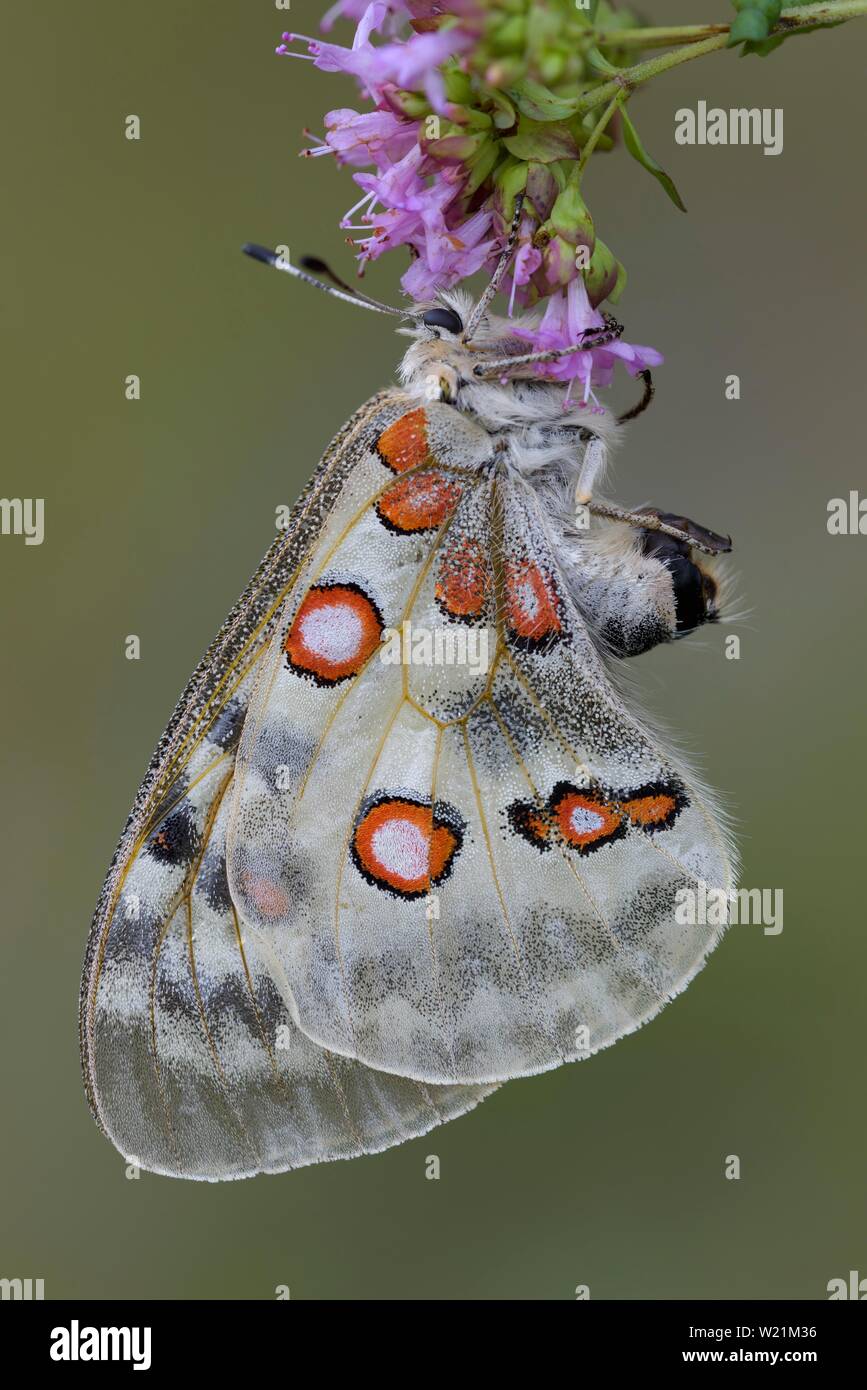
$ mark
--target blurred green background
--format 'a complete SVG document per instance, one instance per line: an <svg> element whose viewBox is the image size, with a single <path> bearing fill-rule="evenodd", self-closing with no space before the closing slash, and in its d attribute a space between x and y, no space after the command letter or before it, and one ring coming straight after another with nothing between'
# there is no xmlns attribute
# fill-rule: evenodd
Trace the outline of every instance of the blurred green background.
<svg viewBox="0 0 867 1390"><path fill-rule="evenodd" d="M864 596L867 537L827 535L827 500L863 485L863 173L855 135L863 126L867 26L795 39L766 61L720 54L663 76L631 106L647 146L674 176L690 209L686 218L622 151L595 159L586 187L600 233L627 264L630 281L619 309L630 339L665 351L655 408L633 426L611 489L626 504L648 500L732 533L747 619L643 658L632 668L643 696L723 792L736 820L747 886L784 889L785 931L736 926L691 988L648 1027L585 1064L510 1085L472 1115L387 1155L223 1186L125 1178L122 1161L92 1123L80 1085L76 1025L78 979L91 911L135 788L181 687L272 537L275 506L293 501L330 437L360 401L391 380L400 345L388 322L326 300L243 259L238 247L248 237L326 256L352 273L337 218L355 200L349 172L296 157L304 124L319 130L324 110L353 102L350 83L272 54L283 27L314 33L321 3L293 0L291 13L243 0L44 3L7 10L3 46L5 217L2 253L4 495L46 498L45 544L0 537L3 603L4 900L0 1056L3 1108L0 1276L44 1277L47 1297L270 1298L282 1283L299 1299L569 1299L586 1282L593 1298L824 1298L828 1279L867 1268L865 1229L864 1006ZM674 143L674 111L697 103L783 107L785 149L776 159L755 148L681 148ZM727 18L724 0L647 0L655 23ZM393 297L403 260L396 254L372 269L367 288ZM142 400L124 400L126 374L141 375ZM742 1180L724 1180L725 1155L741 1156ZM741 635L741 660L724 659L726 633ZM442 1180L424 1179L426 1154L441 1156ZM740 374L741 401L725 400L724 377ZM142 660L124 659L128 633L141 636ZM141 117L141 141L123 138L127 114Z"/></svg>

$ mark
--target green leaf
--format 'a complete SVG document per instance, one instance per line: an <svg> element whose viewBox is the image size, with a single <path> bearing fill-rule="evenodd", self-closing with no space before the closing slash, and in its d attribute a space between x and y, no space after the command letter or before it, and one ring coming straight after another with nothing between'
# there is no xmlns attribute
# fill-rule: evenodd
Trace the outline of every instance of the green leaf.
<svg viewBox="0 0 867 1390"><path fill-rule="evenodd" d="M471 166L470 173L464 188L466 195L471 196L485 182L495 166L500 156L496 140L489 140L479 150Z"/></svg>
<svg viewBox="0 0 867 1390"><path fill-rule="evenodd" d="M608 77L617 77L622 70L607 60L597 47L591 47L587 52L587 58L591 66L600 73Z"/></svg>
<svg viewBox="0 0 867 1390"><path fill-rule="evenodd" d="M686 208L672 179L646 151L639 137L636 129L625 108L621 106L620 110L623 126L624 140L629 153L649 172L658 180L672 201L679 210L686 212Z"/></svg>
<svg viewBox="0 0 867 1390"><path fill-rule="evenodd" d="M490 101L494 108L493 117L494 125L500 130L507 130L513 128L517 122L517 114L513 105L506 95L493 88L490 93Z"/></svg>
<svg viewBox="0 0 867 1390"><path fill-rule="evenodd" d="M554 121L561 121L574 114L578 109L581 98L577 97L569 99L558 97L547 88L525 76L508 89L508 95L523 115L539 122Z"/></svg>
<svg viewBox="0 0 867 1390"><path fill-rule="evenodd" d="M578 149L574 136L566 125L552 121L540 122L521 116L516 135L504 138L503 144L510 154L521 160L549 164L562 159L570 160L578 158Z"/></svg>

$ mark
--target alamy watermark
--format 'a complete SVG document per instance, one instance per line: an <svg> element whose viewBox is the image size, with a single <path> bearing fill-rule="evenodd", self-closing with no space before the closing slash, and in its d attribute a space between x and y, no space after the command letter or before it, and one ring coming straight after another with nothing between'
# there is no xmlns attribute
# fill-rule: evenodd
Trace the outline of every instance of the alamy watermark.
<svg viewBox="0 0 867 1390"><path fill-rule="evenodd" d="M408 619L398 628L387 628L383 630L380 658L384 664L414 666L465 666L474 675L485 675L489 668L489 641L487 628L431 628L415 626Z"/></svg>
<svg viewBox="0 0 867 1390"><path fill-rule="evenodd" d="M44 538L44 498L1 498L0 503L0 532L3 536L14 535L23 535L25 545L42 545Z"/></svg>
<svg viewBox="0 0 867 1390"><path fill-rule="evenodd" d="M765 935L779 935L783 929L783 889L760 888L732 890L710 888L705 882L699 882L697 888L681 888L676 891L675 919L678 924L719 926L734 925L761 925Z"/></svg>
<svg viewBox="0 0 867 1390"><path fill-rule="evenodd" d="M675 114L675 141L680 145L762 145L765 155L779 155L783 149L783 108L708 108L707 102L700 100L695 111L689 108L679 108Z"/></svg>

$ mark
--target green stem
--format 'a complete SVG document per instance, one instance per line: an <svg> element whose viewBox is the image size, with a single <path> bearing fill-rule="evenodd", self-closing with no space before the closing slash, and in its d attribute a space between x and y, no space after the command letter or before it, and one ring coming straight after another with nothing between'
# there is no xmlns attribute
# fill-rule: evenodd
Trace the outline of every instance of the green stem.
<svg viewBox="0 0 867 1390"><path fill-rule="evenodd" d="M680 64L722 49L728 44L729 26L704 26L705 32L710 32L710 37L699 39L692 37L682 47L624 69L614 78L591 91L581 101L576 114L581 115L612 99L620 91L630 92L634 87ZM820 23L832 23L867 15L867 0L827 0L827 3L818 3L795 9L784 10L779 21L771 30L771 36L783 35ZM622 35L612 35L608 46L616 45L622 40ZM656 30L657 35L664 31Z"/></svg>
<svg viewBox="0 0 867 1390"><path fill-rule="evenodd" d="M588 161L600 138L614 113L624 102L628 94L622 89L615 94L591 132L581 152L577 170L577 176L580 180Z"/></svg>
<svg viewBox="0 0 867 1390"><path fill-rule="evenodd" d="M597 31L595 36L598 44L603 47L618 48L647 48L662 47L672 44L688 44L729 30L730 25L716 24L692 25Z"/></svg>

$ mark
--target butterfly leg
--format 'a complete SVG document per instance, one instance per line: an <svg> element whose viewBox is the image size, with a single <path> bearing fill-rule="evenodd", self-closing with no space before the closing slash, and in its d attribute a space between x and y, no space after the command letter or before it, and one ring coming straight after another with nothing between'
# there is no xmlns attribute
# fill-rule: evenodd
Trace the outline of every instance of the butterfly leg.
<svg viewBox="0 0 867 1390"><path fill-rule="evenodd" d="M592 527L574 548L572 573L574 598L601 645L609 654L624 657L641 654L654 646L684 636L720 616L720 586L723 577L715 557L731 548L731 542L684 517L652 508L632 513L602 501L588 503L586 510L603 524ZM699 550L710 558L695 555Z"/></svg>

